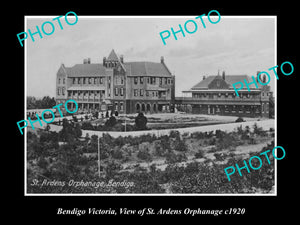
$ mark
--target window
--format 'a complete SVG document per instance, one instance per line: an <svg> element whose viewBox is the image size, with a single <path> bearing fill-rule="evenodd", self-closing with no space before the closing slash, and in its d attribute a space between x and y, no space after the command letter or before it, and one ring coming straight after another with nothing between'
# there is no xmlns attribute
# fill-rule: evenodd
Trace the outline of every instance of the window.
<svg viewBox="0 0 300 225"><path fill-rule="evenodd" d="M162 85L162 78L160 76L159 80L159 84Z"/></svg>
<svg viewBox="0 0 300 225"><path fill-rule="evenodd" d="M134 96L138 96L138 89L134 89Z"/></svg>
<svg viewBox="0 0 300 225"><path fill-rule="evenodd" d="M65 78L63 78L63 84L65 84Z"/></svg>
<svg viewBox="0 0 300 225"><path fill-rule="evenodd" d="M115 96L118 96L118 88L115 88Z"/></svg>
<svg viewBox="0 0 300 225"><path fill-rule="evenodd" d="M61 81L60 77L58 80L58 84L60 84L60 79Z"/></svg>
<svg viewBox="0 0 300 225"><path fill-rule="evenodd" d="M62 94L64 97L65 93L65 88L63 86L62 90Z"/></svg>
<svg viewBox="0 0 300 225"><path fill-rule="evenodd" d="M124 107L123 102L120 102L120 111L123 111L124 109Z"/></svg>
<svg viewBox="0 0 300 225"><path fill-rule="evenodd" d="M121 88L120 91L120 96L123 96L124 94L124 88Z"/></svg>
<svg viewBox="0 0 300 225"><path fill-rule="evenodd" d="M144 90L142 89L140 89L140 96L143 96L144 94Z"/></svg>
<svg viewBox="0 0 300 225"><path fill-rule="evenodd" d="M163 83L167 84L167 78L165 78L165 82Z"/></svg>
<svg viewBox="0 0 300 225"><path fill-rule="evenodd" d="M60 95L60 88L58 88L57 91L57 95Z"/></svg>
<svg viewBox="0 0 300 225"><path fill-rule="evenodd" d="M146 91L146 96L149 96L149 91Z"/></svg>
<svg viewBox="0 0 300 225"><path fill-rule="evenodd" d="M118 102L115 102L115 111L118 111Z"/></svg>
<svg viewBox="0 0 300 225"><path fill-rule="evenodd" d="M150 84L150 77L147 77L147 83Z"/></svg>
<svg viewBox="0 0 300 225"><path fill-rule="evenodd" d="M151 77L150 83L153 84L157 83L156 82L156 81L155 77Z"/></svg>
<svg viewBox="0 0 300 225"><path fill-rule="evenodd" d="M103 77L100 77L100 82L99 80L100 84L103 84Z"/></svg>
<svg viewBox="0 0 300 225"><path fill-rule="evenodd" d="M111 77L108 77L108 87L110 90L111 84ZM110 96L110 93L109 94Z"/></svg>
<svg viewBox="0 0 300 225"><path fill-rule="evenodd" d="M96 84L97 82L97 78L94 78L94 82L92 83Z"/></svg>
<svg viewBox="0 0 300 225"><path fill-rule="evenodd" d="M72 84L75 84L75 78L72 78Z"/></svg>
<svg viewBox="0 0 300 225"><path fill-rule="evenodd" d="M140 77L140 84L143 84L144 80L144 77Z"/></svg>
<svg viewBox="0 0 300 225"><path fill-rule="evenodd" d="M134 77L134 84L138 84L138 77Z"/></svg>

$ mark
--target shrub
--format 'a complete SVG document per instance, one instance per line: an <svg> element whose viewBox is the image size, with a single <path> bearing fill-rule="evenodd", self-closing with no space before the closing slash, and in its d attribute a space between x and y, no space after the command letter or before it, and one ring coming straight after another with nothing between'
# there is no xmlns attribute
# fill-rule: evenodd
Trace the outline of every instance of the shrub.
<svg viewBox="0 0 300 225"><path fill-rule="evenodd" d="M137 157L142 160L149 161L152 159L151 155L148 150L149 149L145 148L138 151L140 152L137 153Z"/></svg>
<svg viewBox="0 0 300 225"><path fill-rule="evenodd" d="M223 161L225 159L223 153L214 153L214 155L217 161Z"/></svg>
<svg viewBox="0 0 300 225"><path fill-rule="evenodd" d="M116 125L117 122L115 117L113 116L112 116L105 122L105 126L108 127L114 127L112 126Z"/></svg>
<svg viewBox="0 0 300 225"><path fill-rule="evenodd" d="M174 149L178 151L182 151L184 152L188 150L188 148L185 142L185 141L178 139L176 139L174 143Z"/></svg>
<svg viewBox="0 0 300 225"><path fill-rule="evenodd" d="M146 130L147 128L147 119L144 115L144 114L140 112L136 118L135 119L135 125L138 131L139 130Z"/></svg>
<svg viewBox="0 0 300 225"><path fill-rule="evenodd" d="M186 161L187 159L186 155L184 153L180 154L177 154L172 151L169 151L166 155L166 163L171 164L177 163L180 162Z"/></svg>
<svg viewBox="0 0 300 225"><path fill-rule="evenodd" d="M198 152L196 152L194 156L196 157L194 158L203 158L204 156L204 151L202 150L198 150Z"/></svg>
<svg viewBox="0 0 300 225"><path fill-rule="evenodd" d="M94 130L94 128L90 122L83 122L81 126L81 129L86 130Z"/></svg>
<svg viewBox="0 0 300 225"><path fill-rule="evenodd" d="M117 149L111 152L113 153L111 154L114 159L122 159L123 158L123 154L121 150L119 149Z"/></svg>
<svg viewBox="0 0 300 225"><path fill-rule="evenodd" d="M242 117L238 117L235 122L245 122L245 121Z"/></svg>

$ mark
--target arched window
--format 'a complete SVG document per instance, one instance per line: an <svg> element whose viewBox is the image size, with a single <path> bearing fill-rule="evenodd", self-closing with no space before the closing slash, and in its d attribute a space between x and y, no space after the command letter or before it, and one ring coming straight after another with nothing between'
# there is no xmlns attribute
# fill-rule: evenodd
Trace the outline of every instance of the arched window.
<svg viewBox="0 0 300 225"><path fill-rule="evenodd" d="M153 105L153 111L156 112L157 111L156 107L157 109L155 102Z"/></svg>
<svg viewBox="0 0 300 225"><path fill-rule="evenodd" d="M148 103L146 106L147 112L150 112L151 110L151 105Z"/></svg>
<svg viewBox="0 0 300 225"><path fill-rule="evenodd" d="M140 104L138 102L136 105L136 112L140 112Z"/></svg>

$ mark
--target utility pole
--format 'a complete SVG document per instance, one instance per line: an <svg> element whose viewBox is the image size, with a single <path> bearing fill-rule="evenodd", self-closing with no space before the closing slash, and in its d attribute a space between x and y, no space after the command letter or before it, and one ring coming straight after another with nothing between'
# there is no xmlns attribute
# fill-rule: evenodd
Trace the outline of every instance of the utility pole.
<svg viewBox="0 0 300 225"><path fill-rule="evenodd" d="M99 144L100 140L100 136L99 134L98 141L98 170L99 178L101 178L100 173L100 142Z"/></svg>

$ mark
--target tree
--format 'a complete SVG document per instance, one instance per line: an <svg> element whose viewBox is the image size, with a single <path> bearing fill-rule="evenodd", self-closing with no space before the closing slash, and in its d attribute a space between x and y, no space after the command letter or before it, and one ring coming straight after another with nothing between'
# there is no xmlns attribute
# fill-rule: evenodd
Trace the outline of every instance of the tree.
<svg viewBox="0 0 300 225"><path fill-rule="evenodd" d="M105 122L105 126L107 127L111 127L115 126L117 122L115 117L113 116L112 116Z"/></svg>
<svg viewBox="0 0 300 225"><path fill-rule="evenodd" d="M36 98L32 96L27 96L27 109L35 109L36 107Z"/></svg>
<svg viewBox="0 0 300 225"><path fill-rule="evenodd" d="M72 142L82 136L82 132L80 128L79 124L76 124L74 128L70 123L69 123L67 119L64 118L63 121L63 128L59 133L61 137L62 140L66 142Z"/></svg>
<svg viewBox="0 0 300 225"><path fill-rule="evenodd" d="M78 120L76 116L74 115L72 115L73 120L74 122L78 122Z"/></svg>
<svg viewBox="0 0 300 225"><path fill-rule="evenodd" d="M146 130L147 128L147 119L141 111L135 119L135 125L137 130Z"/></svg>

